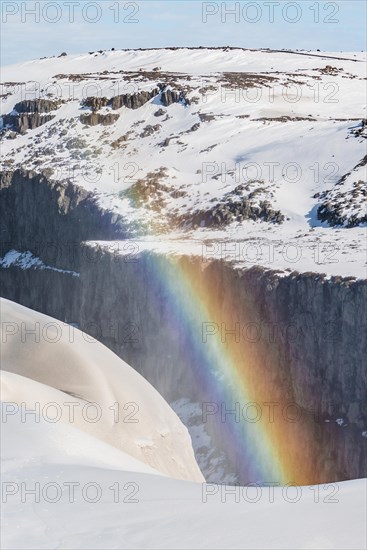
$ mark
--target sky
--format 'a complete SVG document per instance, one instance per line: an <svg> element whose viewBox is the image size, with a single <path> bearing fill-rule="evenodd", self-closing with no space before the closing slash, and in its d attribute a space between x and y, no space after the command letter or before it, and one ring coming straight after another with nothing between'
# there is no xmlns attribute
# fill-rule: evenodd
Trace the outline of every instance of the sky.
<svg viewBox="0 0 367 550"><path fill-rule="evenodd" d="M366 49L366 2L362 0L325 1L301 0L294 2L285 0L233 1L203 2L199 0L171 0L157 1L101 0L97 1L81 0L39 1L1 0L1 66L36 58L58 55L62 52L70 54L96 50L175 46L233 46L253 48L296 49L330 51L360 51Z"/></svg>

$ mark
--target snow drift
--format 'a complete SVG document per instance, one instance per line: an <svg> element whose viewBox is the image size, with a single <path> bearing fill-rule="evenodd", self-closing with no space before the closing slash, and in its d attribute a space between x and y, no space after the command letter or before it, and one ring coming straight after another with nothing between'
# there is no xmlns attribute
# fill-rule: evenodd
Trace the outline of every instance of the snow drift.
<svg viewBox="0 0 367 550"><path fill-rule="evenodd" d="M274 488L274 493L267 487L251 488L187 482L149 473L149 467L143 464L139 467L134 459L81 432L69 424L51 424L42 418L37 423L32 415L24 424L21 409L2 423L2 470L3 493L2 518L2 549L44 549L57 548L70 549L193 548L263 549L267 548L290 549L360 549L365 547L366 481L362 480L310 487ZM29 381L30 388L37 383Z"/></svg>
<svg viewBox="0 0 367 550"><path fill-rule="evenodd" d="M177 478L201 482L203 478L195 460L188 431L157 391L140 375L104 346L91 337L68 325L9 301L1 298L2 339L1 356L1 369L4 370L1 399L8 402L7 416L19 409L17 405L24 404L27 409L35 411L34 416L51 424L66 423L135 458L164 474ZM25 414L24 421L28 427L28 420L32 413Z"/></svg>

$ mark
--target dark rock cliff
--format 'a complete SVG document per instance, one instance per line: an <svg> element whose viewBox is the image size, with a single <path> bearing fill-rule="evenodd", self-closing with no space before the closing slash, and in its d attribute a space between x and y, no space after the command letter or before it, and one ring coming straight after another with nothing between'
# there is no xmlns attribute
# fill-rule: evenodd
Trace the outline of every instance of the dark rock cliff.
<svg viewBox="0 0 367 550"><path fill-rule="evenodd" d="M48 113L55 110L59 108L59 102L50 100L42 99L37 99L33 100L24 100L17 103L14 107L18 114L25 113L37 113L39 114Z"/></svg>
<svg viewBox="0 0 367 550"><path fill-rule="evenodd" d="M84 124L90 126L94 126L100 124L104 126L110 125L116 122L119 118L119 114L114 114L110 113L104 114L93 112L92 113L80 115L80 121Z"/></svg>
<svg viewBox="0 0 367 550"><path fill-rule="evenodd" d="M113 97L110 102L111 108L115 110L120 108L124 106L131 109L138 109L159 93L158 87L150 91L143 91L132 94L124 94Z"/></svg>
<svg viewBox="0 0 367 550"><path fill-rule="evenodd" d="M11 114L3 116L3 123L5 127L8 126L13 130L18 133L23 134L28 130L32 130L37 128L50 121L54 118L54 115L44 115L36 113L23 114L15 115L11 115Z"/></svg>
<svg viewBox="0 0 367 550"><path fill-rule="evenodd" d="M122 218L100 208L91 193L71 183L61 183L50 181L43 175L25 171L18 170L14 172L4 172L0 174L0 209L2 254L11 249L28 250L48 263L51 257L42 251L47 249L49 255L51 248L58 251L51 259L52 265L67 269L70 264L70 253L65 251L75 250L79 247L79 243L88 239L100 239L123 238L125 234L124 223Z"/></svg>
<svg viewBox="0 0 367 550"><path fill-rule="evenodd" d="M44 176L16 172L4 174L0 193L3 249L30 250L46 263L78 272L80 277L49 270L10 268L1 270L1 295L67 322L76 323L83 330L99 339L146 377L170 403L184 397L195 403L213 402L234 408L231 399L212 390L210 376L202 369L211 340L203 338L203 327L210 323L210 329L220 335L223 357L230 357L234 366L252 389L257 403L277 402L281 411L291 405L303 413L297 423L276 414L273 428L282 430L294 467L296 483L318 483L366 476L366 387L367 282L334 277L330 279L318 274L293 274L281 277L275 272L259 268L239 270L222 261L205 262L199 257L173 257L139 251L139 245L129 241L112 242L108 250L80 243L86 239L116 239L119 223L97 207L88 193L73 186L48 182ZM219 415L210 418L204 426L217 446L227 457L226 469L236 473L240 483L253 481L238 440L228 436L228 432L237 428L236 419L230 415L224 424ZM181 306L197 296L205 302L207 295L212 297L206 310L196 307L187 318ZM49 247L41 248L38 243L54 243L62 253L53 258ZM69 242L74 243L74 253L70 252ZM220 334L224 325L225 337Z"/></svg>
<svg viewBox="0 0 367 550"><path fill-rule="evenodd" d="M47 114L59 108L59 103L60 102L42 99L37 99L35 100L24 100L17 103L14 107L15 113L11 113L3 116L3 122L4 126L9 126L16 132L23 134L28 130L33 130L53 119L55 115Z"/></svg>

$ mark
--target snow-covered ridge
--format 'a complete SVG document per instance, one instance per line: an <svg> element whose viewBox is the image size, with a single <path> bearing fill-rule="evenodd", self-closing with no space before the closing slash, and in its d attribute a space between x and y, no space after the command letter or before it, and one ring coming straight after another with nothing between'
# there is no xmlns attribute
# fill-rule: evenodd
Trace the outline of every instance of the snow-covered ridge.
<svg viewBox="0 0 367 550"><path fill-rule="evenodd" d="M254 239L270 238L274 242L286 243L299 237L323 239L326 231L334 242L333 218L342 229L337 239L342 247L352 248L350 227L365 225L365 166L358 172L361 192L350 189L349 177L365 156L365 108L366 58L364 53L298 52L225 48L169 48L163 49L94 52L32 61L3 69L2 111L7 128L2 131L3 169L10 170L20 167L45 172L50 179L71 181L93 192L102 206L126 217L132 236L145 234L165 236L179 233L183 239L217 239L220 230L227 238L246 239L250 231ZM321 208L326 201L332 217L323 217ZM366 276L353 266L351 275ZM302 269L314 270L314 265L302 265ZM41 100L43 113L36 112Z"/></svg>

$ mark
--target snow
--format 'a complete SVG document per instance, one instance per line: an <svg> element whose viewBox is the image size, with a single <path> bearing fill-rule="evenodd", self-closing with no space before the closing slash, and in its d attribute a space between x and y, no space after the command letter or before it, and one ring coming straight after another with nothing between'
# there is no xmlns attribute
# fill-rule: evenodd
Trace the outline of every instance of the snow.
<svg viewBox="0 0 367 550"><path fill-rule="evenodd" d="M362 228L349 228L347 238L344 230L339 228L317 228L309 232L300 229L291 233L285 228L275 229L269 226L266 230L259 227L260 223L249 222L245 224L235 224L226 231L202 230L200 237L193 233L186 235L178 233L160 238L137 238L121 241L89 241L88 245L92 247L100 246L107 249L115 255L126 256L134 252L134 257L145 252L160 254L170 254L175 256L186 255L194 256L205 265L214 258L226 262L231 262L235 268L244 269L257 265L277 271L279 276L286 276L295 271L325 274L327 279L333 276L353 277L364 280L367 276L366 252L367 248L366 230Z"/></svg>
<svg viewBox="0 0 367 550"><path fill-rule="evenodd" d="M360 549L365 547L366 479L311 487L284 488L252 487L247 488L182 481L150 473L146 465L141 465L120 451L111 452L111 448L69 425L48 423L42 418L38 424L30 415L26 423L21 421L21 410L4 420L4 407L3 403L2 426L2 515L2 546L4 550L61 548L66 549L161 549L165 548L180 549L265 549Z"/></svg>
<svg viewBox="0 0 367 550"><path fill-rule="evenodd" d="M45 418L50 423L54 417L59 422L72 425L86 433L148 465L159 472L179 478L201 481L203 477L195 460L190 438L186 428L156 390L139 374L107 348L88 335L71 326L7 300L1 298L2 341L1 352L1 369L5 371L3 381L1 398L19 406L23 403L37 411L36 417Z"/></svg>
<svg viewBox="0 0 367 550"><path fill-rule="evenodd" d="M73 271L61 269L46 265L41 259L33 255L30 251L22 252L12 249L5 254L3 258L0 258L0 267L7 269L11 267L18 267L24 270L35 268L34 269L48 270L55 271L60 273L69 274L73 276L79 276L79 273Z"/></svg>
<svg viewBox="0 0 367 550"><path fill-rule="evenodd" d="M59 73L78 73L82 65L84 74L103 71L135 71L142 67L147 70L151 70L158 65L162 70L175 72L179 71L200 75L222 71L238 71L239 67L249 72L266 71L273 67L275 71L280 66L287 71L291 71L321 68L328 63L339 68L349 62L348 68L360 74L364 71L363 62L365 58L364 52L324 52L316 54L316 52L302 52L238 49L228 50L224 49L189 48L177 48L176 50L162 49L138 50L125 50L105 51L101 54L95 52L94 56L87 53L71 55L59 58L45 58L41 60L34 60L4 67L5 74L2 80L15 83L34 80L35 70L46 80L55 74L55 68Z"/></svg>
<svg viewBox="0 0 367 550"><path fill-rule="evenodd" d="M34 465L42 464L45 460L50 464L60 464L60 460L67 464L98 468L107 468L160 475L157 471L126 453L77 428L77 423L55 422L51 414L51 409L48 413L44 408L46 404L61 402L59 392L24 377L7 372L2 370L1 375L2 403L2 421L6 427L2 427L4 440L2 460L5 471L14 467L21 468L26 467L30 463ZM16 406L15 396L21 396L22 401ZM43 404L39 414L35 403ZM36 401L34 396L43 401ZM25 448L29 455L23 453ZM28 425L25 430L22 424Z"/></svg>
<svg viewBox="0 0 367 550"><path fill-rule="evenodd" d="M281 252L270 263L264 255L256 264L282 270L314 271L334 275L366 277L366 241L363 227L335 229L318 220L316 214L323 193L329 194L340 205L346 200L335 192L335 183L348 174L340 191L351 192L352 179L366 180L365 169L355 170L365 154L365 137L354 132L366 115L365 101L366 53L305 52L229 49L178 49L129 50L77 55L31 61L3 68L4 91L11 94L2 101L2 113L9 113L18 100L50 97L63 100L54 119L34 130L13 139L2 139L4 167L40 168L35 162L41 160L41 167L54 169L53 179L70 180L94 192L100 205L127 218L133 235L148 224L150 239L176 253L180 242L183 250L193 250L209 241L254 241L261 247L270 245L281 249L290 242L300 244L304 254L291 266ZM209 209L242 182L259 193L253 200L256 205L265 199L286 218L282 224L249 221L235 222L222 230L202 227L179 230L169 224L175 212L188 218L199 209ZM88 96L111 97L155 88L158 82L167 82L172 89L189 88L190 105L174 104L166 108L164 116L154 116L162 106L157 96L135 111L124 107L114 112L121 116L112 126L84 127L79 118L81 112L92 112L81 105L81 100ZM148 174L157 174L162 167L164 171L156 180L169 189L158 203L151 194L144 204L137 206L124 194L140 179L147 182ZM313 249L328 245L340 251L329 261L315 261ZM356 204L346 208L346 213L364 212L365 200L361 194ZM141 137L145 126L162 125L148 137ZM77 137L85 141L80 148L69 148L70 140ZM128 138L119 149L110 145L129 132ZM105 107L99 113L111 112L111 108ZM200 124L196 131L190 131L194 124ZM169 145L161 146L169 138Z"/></svg>

